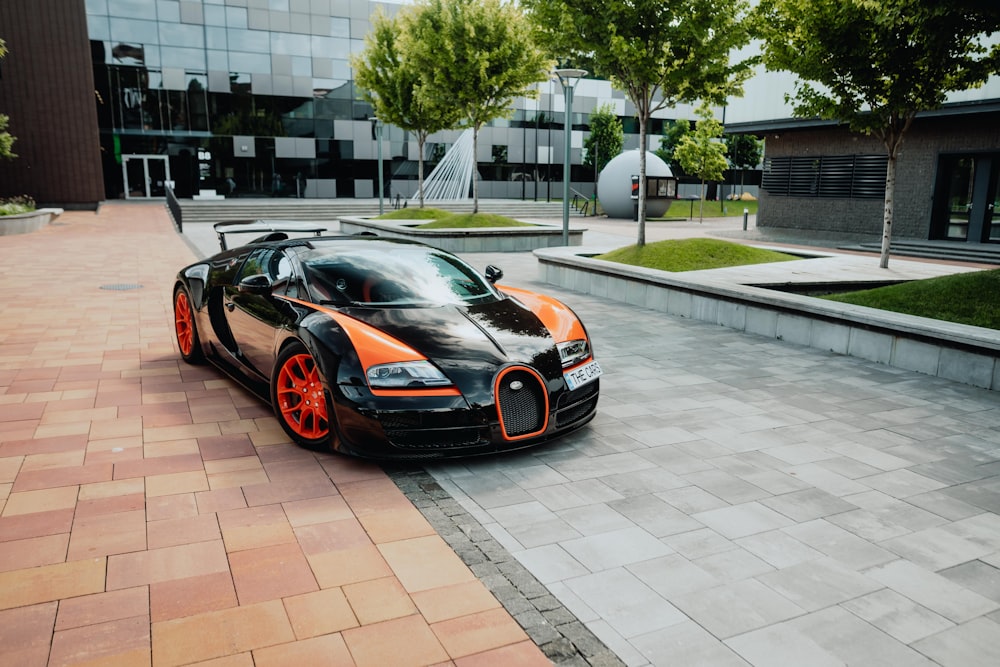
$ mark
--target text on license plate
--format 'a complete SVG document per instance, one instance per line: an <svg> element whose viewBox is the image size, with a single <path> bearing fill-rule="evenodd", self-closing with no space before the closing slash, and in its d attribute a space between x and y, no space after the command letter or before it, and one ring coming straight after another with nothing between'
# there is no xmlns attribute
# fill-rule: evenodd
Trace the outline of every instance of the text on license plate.
<svg viewBox="0 0 1000 667"><path fill-rule="evenodd" d="M597 361L593 361L579 367L564 373L565 380L570 390L574 390L598 378L602 375L601 367Z"/></svg>

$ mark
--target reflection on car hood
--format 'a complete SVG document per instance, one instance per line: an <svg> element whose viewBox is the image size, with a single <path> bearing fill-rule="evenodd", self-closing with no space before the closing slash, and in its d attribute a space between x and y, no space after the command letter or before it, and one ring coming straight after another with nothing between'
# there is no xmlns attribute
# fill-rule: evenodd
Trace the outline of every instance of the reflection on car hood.
<svg viewBox="0 0 1000 667"><path fill-rule="evenodd" d="M445 306L430 308L372 308L362 307L343 309L344 313L379 329L407 344L437 364L447 373L451 370L475 370L480 373L485 369L511 363L530 364L549 378L561 374L561 367L553 339L546 328L533 313L512 299L504 299L488 304L469 306Z"/></svg>

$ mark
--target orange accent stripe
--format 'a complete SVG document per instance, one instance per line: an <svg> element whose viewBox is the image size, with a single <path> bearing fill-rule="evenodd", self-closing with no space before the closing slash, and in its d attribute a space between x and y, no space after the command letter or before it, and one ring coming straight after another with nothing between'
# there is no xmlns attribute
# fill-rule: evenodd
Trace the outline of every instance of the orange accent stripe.
<svg viewBox="0 0 1000 667"><path fill-rule="evenodd" d="M549 331L557 343L588 338L579 320L569 308L554 298L521 289L504 286L497 286L504 292L516 298L526 305L542 322Z"/></svg>
<svg viewBox="0 0 1000 667"><path fill-rule="evenodd" d="M310 307L331 317L344 329L353 343L365 370L378 364L406 361L424 361L426 357L399 340L363 322L332 309L299 299L283 296L286 300Z"/></svg>
<svg viewBox="0 0 1000 667"><path fill-rule="evenodd" d="M497 414L503 438L507 441L515 441L533 437L541 434L545 432L547 428L549 416L549 400L548 393L544 379L541 375L532 369L524 366L512 366L502 370L497 376L493 387L494 397L494 402L497 408ZM504 377L513 370L521 370L526 371L535 376L543 390L543 395L545 403L544 408L544 419L541 428L537 431L512 437L507 434L507 430L503 418L502 410L499 404L499 386Z"/></svg>
<svg viewBox="0 0 1000 667"><path fill-rule="evenodd" d="M361 321L329 308L292 297L279 296L285 300L310 307L331 317L343 328L353 343L365 372L374 365L406 361L426 361L426 357L399 340ZM369 386L374 396L457 396L462 394L456 387L436 387L424 389L405 388L401 389L374 389Z"/></svg>

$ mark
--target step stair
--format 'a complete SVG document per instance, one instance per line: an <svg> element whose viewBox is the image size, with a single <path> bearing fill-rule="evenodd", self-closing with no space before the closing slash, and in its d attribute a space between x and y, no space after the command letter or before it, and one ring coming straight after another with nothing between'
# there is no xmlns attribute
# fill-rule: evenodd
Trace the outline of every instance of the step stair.
<svg viewBox="0 0 1000 667"><path fill-rule="evenodd" d="M980 244L956 242L934 241L916 241L903 240L891 242L890 247L890 255L916 257L941 260L959 261L1000 265L1000 244ZM877 242L867 242L858 244L839 246L840 249L847 250L881 253L881 245Z"/></svg>

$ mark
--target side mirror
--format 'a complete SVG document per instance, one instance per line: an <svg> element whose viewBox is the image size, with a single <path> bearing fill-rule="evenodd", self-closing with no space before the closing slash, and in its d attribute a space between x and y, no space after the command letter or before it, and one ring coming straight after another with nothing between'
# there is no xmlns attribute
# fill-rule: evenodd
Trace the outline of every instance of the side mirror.
<svg viewBox="0 0 1000 667"><path fill-rule="evenodd" d="M270 295L272 291L272 284L270 280L266 275L260 274L255 274L242 279L238 286L238 291L245 294L264 295Z"/></svg>
<svg viewBox="0 0 1000 667"><path fill-rule="evenodd" d="M498 267L494 265L488 265L485 270L485 276L487 280L491 283L495 283L503 278L503 271Z"/></svg>

